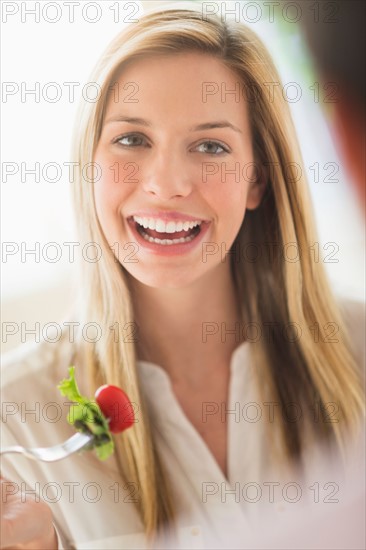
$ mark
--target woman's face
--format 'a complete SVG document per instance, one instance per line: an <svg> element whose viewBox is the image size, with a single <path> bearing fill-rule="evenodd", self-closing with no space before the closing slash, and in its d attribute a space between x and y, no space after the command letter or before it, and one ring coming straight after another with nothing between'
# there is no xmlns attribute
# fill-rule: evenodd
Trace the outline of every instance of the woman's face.
<svg viewBox="0 0 366 550"><path fill-rule="evenodd" d="M226 269L230 259L224 257L234 242L243 221L246 209L258 207L264 186L257 181L246 103L242 95L238 77L217 59L208 55L192 52L141 59L131 62L124 69L108 100L101 136L93 159L100 167L100 177L93 187L98 217L106 238L120 262L131 275L142 283L154 287L176 288L188 285L215 268Z"/></svg>

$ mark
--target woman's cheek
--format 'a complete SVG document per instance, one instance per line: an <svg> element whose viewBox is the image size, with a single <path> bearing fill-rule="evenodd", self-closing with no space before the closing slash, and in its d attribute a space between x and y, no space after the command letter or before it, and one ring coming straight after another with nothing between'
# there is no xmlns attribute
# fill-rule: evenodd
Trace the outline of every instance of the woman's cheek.
<svg viewBox="0 0 366 550"><path fill-rule="evenodd" d="M118 210L120 203L118 198L116 195L116 186L113 182L113 180L107 170L103 169L101 178L94 183L94 195L96 211L102 230L108 242L113 242L115 235L115 227L118 214Z"/></svg>
<svg viewBox="0 0 366 550"><path fill-rule="evenodd" d="M248 184L240 180L233 174L226 174L222 172L211 177L204 186L204 194L208 204L215 205L218 212L224 212L228 215L228 219L232 219L234 215L238 212L238 206L242 204L242 211L245 211L248 189Z"/></svg>
<svg viewBox="0 0 366 550"><path fill-rule="evenodd" d="M94 191L96 203L112 209L116 207L119 202L121 194L124 191L118 178L119 168L119 163L112 159L101 159L96 157L95 161L99 168L100 177L94 184Z"/></svg>

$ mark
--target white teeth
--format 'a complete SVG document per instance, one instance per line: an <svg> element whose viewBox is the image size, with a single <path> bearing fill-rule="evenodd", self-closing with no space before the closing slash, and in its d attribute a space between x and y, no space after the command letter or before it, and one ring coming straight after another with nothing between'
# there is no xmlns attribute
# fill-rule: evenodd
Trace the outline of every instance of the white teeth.
<svg viewBox="0 0 366 550"><path fill-rule="evenodd" d="M166 223L164 221L157 219L156 222L155 229L157 232L161 232L161 233L165 232Z"/></svg>
<svg viewBox="0 0 366 550"><path fill-rule="evenodd" d="M177 224L173 221L171 221L167 223L166 224L165 232L169 233L173 233L177 230L176 229Z"/></svg>
<svg viewBox="0 0 366 550"><path fill-rule="evenodd" d="M199 225L203 222L199 220L195 221L172 221L166 222L160 219L147 218L135 216L133 216L134 221L146 229L147 228L154 230L161 233L173 233L178 232L183 230L187 231L198 225Z"/></svg>
<svg viewBox="0 0 366 550"><path fill-rule="evenodd" d="M176 239L163 239L155 238L151 237L144 232L142 232L142 235L144 239L152 243L153 242L163 245L168 245L184 243L189 242L195 238L195 234L187 237Z"/></svg>

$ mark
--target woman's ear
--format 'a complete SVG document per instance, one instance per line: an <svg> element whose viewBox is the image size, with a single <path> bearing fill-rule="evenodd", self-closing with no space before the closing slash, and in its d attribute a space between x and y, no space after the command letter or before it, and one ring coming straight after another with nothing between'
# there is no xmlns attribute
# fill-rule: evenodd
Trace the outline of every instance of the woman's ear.
<svg viewBox="0 0 366 550"><path fill-rule="evenodd" d="M253 171L250 182L248 191L246 208L249 210L253 210L257 208L260 204L264 194L268 181L268 172L266 168L262 165L258 163L254 163Z"/></svg>

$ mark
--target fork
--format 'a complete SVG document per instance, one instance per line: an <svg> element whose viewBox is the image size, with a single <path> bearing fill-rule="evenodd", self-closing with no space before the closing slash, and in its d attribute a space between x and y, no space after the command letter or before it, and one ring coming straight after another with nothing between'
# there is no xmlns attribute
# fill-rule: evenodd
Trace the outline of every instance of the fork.
<svg viewBox="0 0 366 550"><path fill-rule="evenodd" d="M93 441L93 435L78 432L62 443L51 447L27 448L20 446L11 446L0 449L0 455L8 453L18 453L34 460L40 460L46 462L52 462L61 460L76 452L87 448Z"/></svg>

